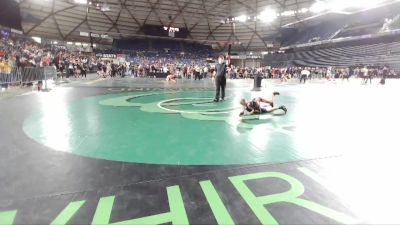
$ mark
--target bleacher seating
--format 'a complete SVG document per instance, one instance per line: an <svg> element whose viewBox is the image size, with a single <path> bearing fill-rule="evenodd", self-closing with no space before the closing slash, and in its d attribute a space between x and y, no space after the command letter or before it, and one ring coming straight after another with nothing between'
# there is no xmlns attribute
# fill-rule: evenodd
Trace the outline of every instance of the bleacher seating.
<svg viewBox="0 0 400 225"><path fill-rule="evenodd" d="M282 46L288 46L298 44L306 43L310 42L313 38L317 38L319 40L328 40L333 35L340 29L344 26L344 22L336 21L332 21L334 22L327 21L313 26L307 27L300 31L295 35L292 36L286 40L282 43Z"/></svg>
<svg viewBox="0 0 400 225"><path fill-rule="evenodd" d="M142 39L122 39L120 40L114 40L113 49L109 49L107 53L116 53L116 52L128 54L133 51L148 52L148 51L153 52L157 52L161 54L163 53L178 54L182 52L197 54L206 57L209 55L213 55L213 50L211 46L197 43L188 43L180 41L170 40L158 40L152 39L148 40ZM104 49L100 52L106 53Z"/></svg>
<svg viewBox="0 0 400 225"><path fill-rule="evenodd" d="M121 39L119 40L114 40L113 45L114 49L124 50L128 50L145 51L149 49L149 44L147 40L141 39Z"/></svg>
<svg viewBox="0 0 400 225"><path fill-rule="evenodd" d="M315 23L305 24L299 27L297 33L288 37L282 37L282 41L281 46L287 47L295 45L308 43L313 41L320 41L336 39L338 38L353 37L372 34L376 34L380 32L386 20L390 19L393 21L388 28L392 30L400 27L399 16L400 4L397 4L390 7L382 7L367 11L363 11L352 14L328 14L321 17L320 21L316 21Z"/></svg>
<svg viewBox="0 0 400 225"><path fill-rule="evenodd" d="M153 39L152 44L152 46L153 50L162 51L164 51L164 49L168 49L172 52L178 52L182 51L181 44L181 43L177 41L160 40L154 41Z"/></svg>
<svg viewBox="0 0 400 225"><path fill-rule="evenodd" d="M272 66L302 66L325 67L329 66L346 67L362 64L367 65L388 65L392 68L400 68L400 41L397 42L369 44L352 46L336 47L321 49L302 51L290 53L266 55L264 59L264 64Z"/></svg>

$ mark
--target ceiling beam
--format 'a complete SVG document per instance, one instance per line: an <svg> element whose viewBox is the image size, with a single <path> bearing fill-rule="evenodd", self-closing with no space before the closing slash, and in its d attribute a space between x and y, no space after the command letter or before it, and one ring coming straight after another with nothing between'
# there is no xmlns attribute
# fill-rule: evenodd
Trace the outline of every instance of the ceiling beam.
<svg viewBox="0 0 400 225"><path fill-rule="evenodd" d="M53 19L59 34L62 39L64 40L64 38L63 33L62 33L59 25L54 14L55 4L55 0L52 0L52 17Z"/></svg>
<svg viewBox="0 0 400 225"><path fill-rule="evenodd" d="M172 27L171 26L175 21L179 15L182 15L183 11L193 0L191 0L187 1L183 7L179 7L179 3L175 0L174 1L177 5L179 8L178 13L176 13L174 17L170 22L168 26L168 27Z"/></svg>
<svg viewBox="0 0 400 225"><path fill-rule="evenodd" d="M204 11L206 15L205 17L206 17L208 28L209 29L209 33L211 32L211 28L209 18L209 13L205 5L205 0L202 0L202 6ZM217 43L217 44L221 50L222 46L219 44L221 43ZM212 35L210 36L212 36L215 41L217 39ZM208 35L206 39L208 39L209 36Z"/></svg>
<svg viewBox="0 0 400 225"><path fill-rule="evenodd" d="M205 19L209 19L207 18L201 17L203 18L199 18L201 19L197 21L190 29L191 32L200 22L201 22ZM217 4L212 5L212 7L209 7L212 9L226 1L228 0L221 0L216 3ZM209 13L208 14L209 16ZM223 15L222 16L223 18Z"/></svg>
<svg viewBox="0 0 400 225"><path fill-rule="evenodd" d="M151 8L150 15L152 11L157 17L159 21L161 26L164 26L164 24L160 17L159 12L155 10L157 10L157 6L160 4L160 0L157 0L156 3L153 4L150 0L147 0L150 5L151 5Z"/></svg>
<svg viewBox="0 0 400 225"><path fill-rule="evenodd" d="M142 25L140 30L143 30L144 25L146 24L149 17L153 11L152 9L153 5L147 0L147 4L151 5L150 6L150 10L145 19ZM156 1L158 2L159 0Z"/></svg>
<svg viewBox="0 0 400 225"><path fill-rule="evenodd" d="M255 37L255 33L254 31L245 49L245 51L249 51L248 50L253 41L254 35Z"/></svg>
<svg viewBox="0 0 400 225"><path fill-rule="evenodd" d="M27 35L29 35L31 31L38 27L39 26L45 21L49 18L55 15L60 12L66 11L67 10L72 9L76 7L76 5L74 5L63 9L52 12L49 13L49 14L39 21L40 22L36 24L25 33Z"/></svg>
<svg viewBox="0 0 400 225"><path fill-rule="evenodd" d="M109 32L111 29L116 28L117 32L121 32L120 31L117 24L116 23L116 22L111 19L105 12L101 11L102 14L110 21L111 25L111 26L108 30L107 32Z"/></svg>
<svg viewBox="0 0 400 225"><path fill-rule="evenodd" d="M122 7L127 11L129 15L134 21L138 26L140 28L142 26L140 22L138 20L133 14L128 7L124 6L126 4L127 0L124 1L124 3L122 3L122 0L119 0L121 4L121 8Z"/></svg>
<svg viewBox="0 0 400 225"><path fill-rule="evenodd" d="M64 40L67 40L73 32L75 32L82 24L86 22L86 19L85 19L81 22L67 34L64 38Z"/></svg>

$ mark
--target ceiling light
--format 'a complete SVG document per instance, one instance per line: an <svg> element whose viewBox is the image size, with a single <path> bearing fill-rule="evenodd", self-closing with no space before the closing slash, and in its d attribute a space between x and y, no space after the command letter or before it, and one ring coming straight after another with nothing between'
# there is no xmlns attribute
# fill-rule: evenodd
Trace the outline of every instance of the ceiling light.
<svg viewBox="0 0 400 225"><path fill-rule="evenodd" d="M300 13L306 13L310 10L307 8L303 8L298 11Z"/></svg>
<svg viewBox="0 0 400 225"><path fill-rule="evenodd" d="M74 3L81 4L87 4L87 0L74 0Z"/></svg>
<svg viewBox="0 0 400 225"><path fill-rule="evenodd" d="M295 11L291 10L287 11L285 11L281 13L281 16L291 16L295 15Z"/></svg>
<svg viewBox="0 0 400 225"><path fill-rule="evenodd" d="M102 5L100 10L104 12L106 12L110 11L110 7L108 6L107 2L104 2Z"/></svg>
<svg viewBox="0 0 400 225"><path fill-rule="evenodd" d="M264 10L257 18L261 20L262 22L266 22L266 23L274 21L277 17L277 13L272 9L268 8Z"/></svg>
<svg viewBox="0 0 400 225"><path fill-rule="evenodd" d="M247 16L245 15L240 15L242 16L235 17L235 21L244 22L248 21L247 20Z"/></svg>
<svg viewBox="0 0 400 225"><path fill-rule="evenodd" d="M38 43L41 43L41 38L39 37L32 37L33 40Z"/></svg>
<svg viewBox="0 0 400 225"><path fill-rule="evenodd" d="M310 7L310 11L315 13L319 13L324 11L328 9L329 6L328 5L326 2L318 1L316 2Z"/></svg>

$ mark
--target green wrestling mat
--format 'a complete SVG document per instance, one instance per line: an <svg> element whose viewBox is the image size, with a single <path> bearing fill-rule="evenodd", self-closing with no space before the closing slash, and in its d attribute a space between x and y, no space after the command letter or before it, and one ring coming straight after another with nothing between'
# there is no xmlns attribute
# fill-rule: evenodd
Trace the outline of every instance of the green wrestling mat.
<svg viewBox="0 0 400 225"><path fill-rule="evenodd" d="M231 92L225 101L217 103L212 102L213 91L194 90L128 92L83 98L74 102L67 102L45 111L38 111L27 118L24 123L24 131L31 138L55 150L94 158L128 162L180 165L213 165L246 164L288 161L311 157L305 154L298 155L295 146L293 135L295 131L295 119L289 109L295 107L296 98L289 96L279 96L275 97L277 105L285 104L289 110L288 114L284 116L276 116L272 114L250 115L242 117L237 116L241 110L239 102L242 97L249 99L256 97L256 93L241 91ZM309 152L312 157L321 156L319 152Z"/></svg>

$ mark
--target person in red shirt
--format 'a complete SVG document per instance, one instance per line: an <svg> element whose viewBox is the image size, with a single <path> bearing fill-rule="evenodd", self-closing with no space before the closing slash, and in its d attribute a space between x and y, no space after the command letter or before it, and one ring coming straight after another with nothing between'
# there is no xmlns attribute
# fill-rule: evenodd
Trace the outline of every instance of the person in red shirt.
<svg viewBox="0 0 400 225"><path fill-rule="evenodd" d="M50 57L48 53L47 55L43 57L42 61L42 65L45 66L49 66L50 64Z"/></svg>

